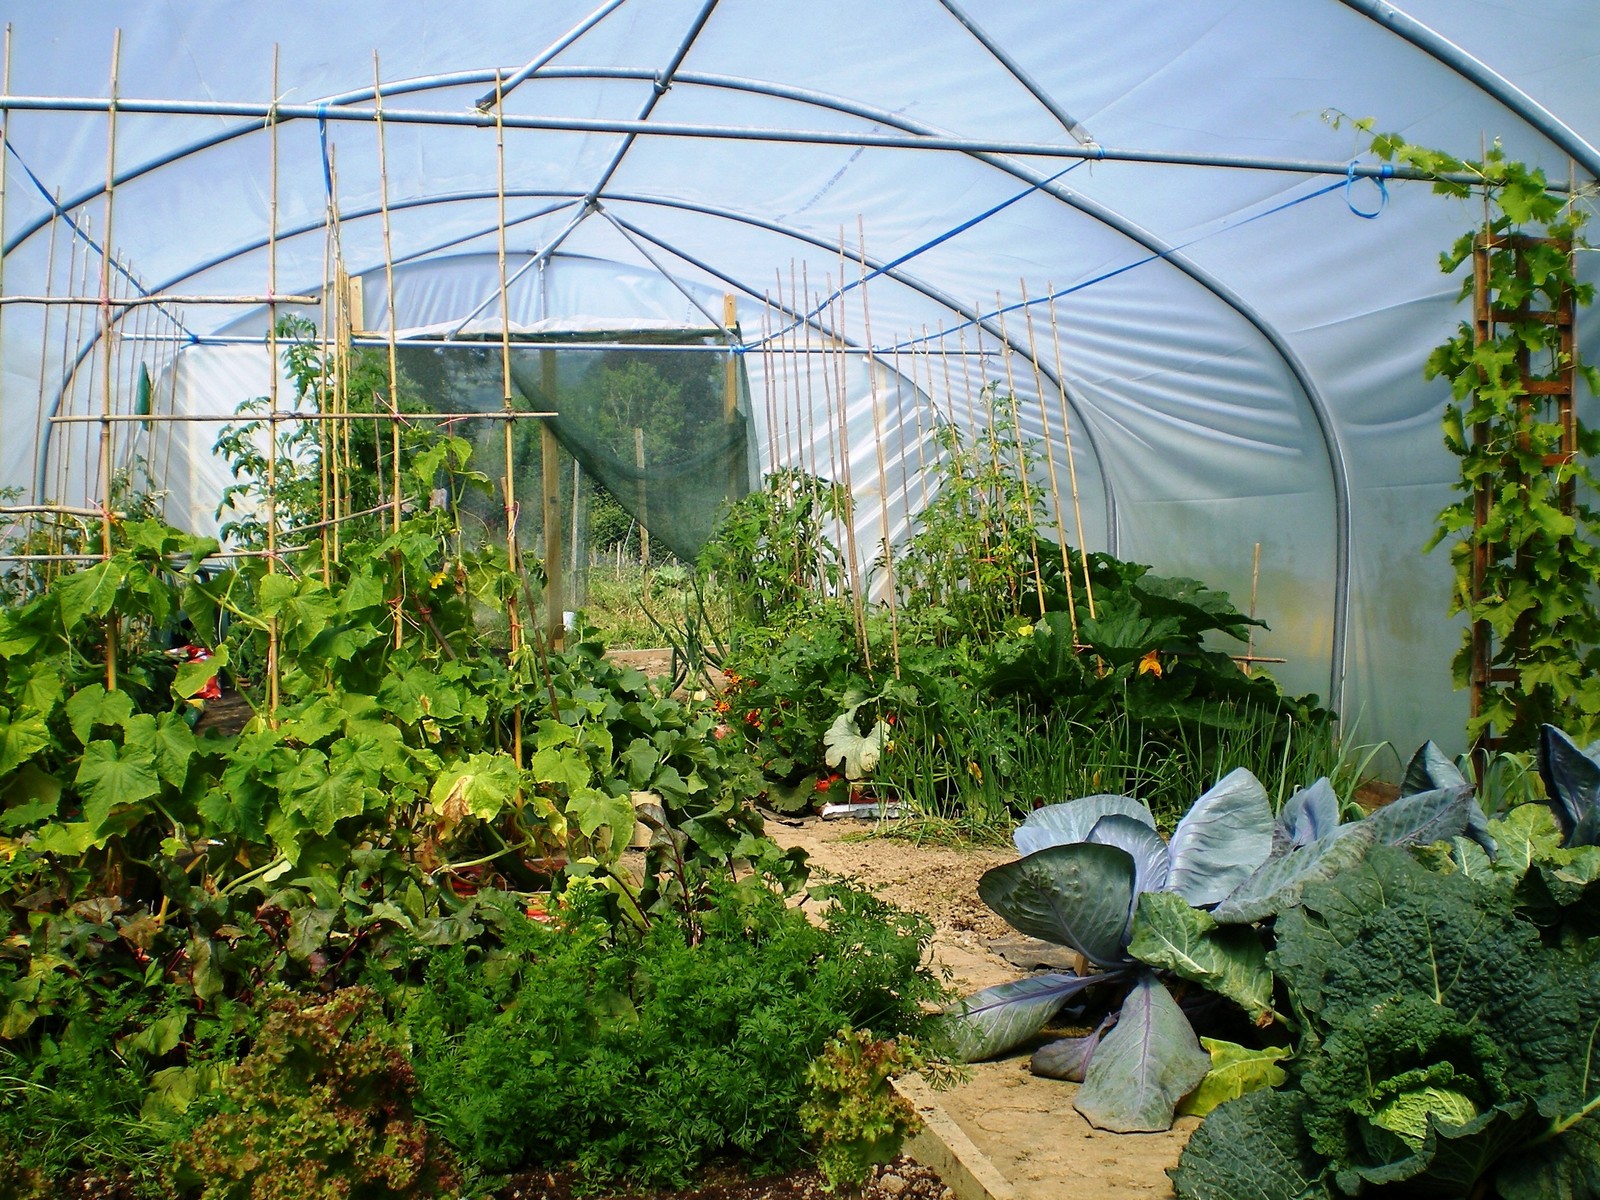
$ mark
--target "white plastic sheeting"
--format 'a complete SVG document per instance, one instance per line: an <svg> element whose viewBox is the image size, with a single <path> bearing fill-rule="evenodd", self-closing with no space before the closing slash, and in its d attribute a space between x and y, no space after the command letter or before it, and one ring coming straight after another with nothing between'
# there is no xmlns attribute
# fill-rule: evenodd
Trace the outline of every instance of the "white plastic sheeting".
<svg viewBox="0 0 1600 1200"><path fill-rule="evenodd" d="M768 436L763 329L771 320L763 297L809 312L834 289L883 268L813 319L813 346L830 334L876 354L852 357L845 390L864 541L881 536L874 432L886 429L891 536L921 500L911 472L928 457L911 433L964 410L969 389L988 381L1016 391L1026 435L1050 435L1064 472L1069 428L1088 543L1249 595L1253 546L1261 543L1258 609L1273 627L1256 642L1286 686L1332 694L1363 739L1455 738L1466 706L1448 678L1459 629L1444 618L1451 576L1443 553L1421 554L1454 472L1437 430L1444 389L1422 382L1421 361L1463 315L1436 255L1479 215L1412 182L1342 177L1343 163L1369 167L1361 138L1320 119L1330 109L1468 157L1488 140L1583 185L1600 165L1600 100L1590 85L1600 21L1582 0L1523 5L1487 0L1131 0L1116 5L1069 0L981 6L947 0L565 0L456 6L396 0L131 6L78 1L15 7L5 131L4 290L9 296L98 293L108 222L114 294L318 294L327 271L326 213L338 209L343 260L368 278L368 325L387 323L381 206L387 200L402 330L497 321L497 134L474 107L501 75L547 60L504 98L504 189L512 269L538 255L546 265L513 285L510 320L534 329L680 322L699 327L734 292L762 462L798 439ZM0 394L10 435L0 445L0 481L67 502L98 494L88 429L59 423L41 454L49 416L99 412L107 383L123 408L140 361L158 368L157 399L202 410L266 390L238 370L260 352L211 339L265 329L265 313L195 303L122 315L107 371L96 311L11 303L0 312ZM189 429L165 479L198 521L218 480L201 452L210 436ZM110 56L121 27L112 206L105 204ZM383 80L385 196L372 111L373 79ZM264 111L281 107L275 157Z"/></svg>

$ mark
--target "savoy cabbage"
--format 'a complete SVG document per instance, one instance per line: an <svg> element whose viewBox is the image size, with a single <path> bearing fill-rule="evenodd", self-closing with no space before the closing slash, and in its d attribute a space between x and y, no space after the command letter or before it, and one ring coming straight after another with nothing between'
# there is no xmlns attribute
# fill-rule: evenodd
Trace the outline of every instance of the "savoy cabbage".
<svg viewBox="0 0 1600 1200"><path fill-rule="evenodd" d="M1303 1037L1301 1057L1289 1086L1227 1101L1196 1132L1173 1175L1180 1198L1247 1197L1270 1200L1364 1194L1379 1188L1407 1195L1535 1197L1600 1195L1600 1065L1594 1053L1600 1034L1600 954L1588 946L1550 944L1518 910L1514 893L1463 873L1432 872L1402 851L1379 846L1357 867L1305 889L1301 907L1279 914L1271 966L1290 997Z"/></svg>

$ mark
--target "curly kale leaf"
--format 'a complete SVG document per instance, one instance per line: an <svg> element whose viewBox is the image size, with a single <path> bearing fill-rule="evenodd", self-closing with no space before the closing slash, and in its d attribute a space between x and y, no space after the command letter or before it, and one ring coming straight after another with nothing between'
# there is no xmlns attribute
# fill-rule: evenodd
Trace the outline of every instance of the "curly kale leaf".
<svg viewBox="0 0 1600 1200"><path fill-rule="evenodd" d="M1422 867L1403 851L1377 846L1361 866L1327 882L1307 887L1301 907L1278 917L1278 944L1270 962L1299 1009L1313 1017L1313 1028L1327 1030L1387 999L1416 995L1478 1024L1505 1047L1522 1085L1533 1086L1553 1072L1570 1071L1578 994L1570 974L1559 968L1561 958L1542 944L1536 927L1516 915L1511 897L1462 875L1442 875Z"/></svg>
<svg viewBox="0 0 1600 1200"><path fill-rule="evenodd" d="M1585 1128L1600 1103L1600 960L1592 948L1565 949L1544 944L1536 927L1516 913L1516 896L1463 875L1440 875L1393 850L1378 847L1356 871L1306 889L1303 907L1279 917L1273 964L1306 1022L1310 1050L1299 1083L1306 1100L1306 1129L1314 1148L1328 1159L1339 1187L1347 1192L1404 1181L1410 1194L1464 1195L1489 1173L1553 1181L1586 1178L1597 1142ZM1551 1194L1599 1195L1577 1185Z"/></svg>
<svg viewBox="0 0 1600 1200"><path fill-rule="evenodd" d="M1257 1090L1222 1104L1207 1117L1188 1142L1176 1167L1169 1171L1180 1200L1331 1200L1335 1197L1325 1159L1314 1150L1304 1130L1305 1098L1297 1092Z"/></svg>

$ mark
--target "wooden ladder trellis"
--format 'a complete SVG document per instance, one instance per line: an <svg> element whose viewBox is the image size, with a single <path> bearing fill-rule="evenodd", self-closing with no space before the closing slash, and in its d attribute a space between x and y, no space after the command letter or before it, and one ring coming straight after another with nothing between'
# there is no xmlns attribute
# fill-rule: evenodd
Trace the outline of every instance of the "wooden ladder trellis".
<svg viewBox="0 0 1600 1200"><path fill-rule="evenodd" d="M1525 344L1517 352L1517 370L1522 380L1524 409L1554 405L1559 431L1559 450L1543 458L1547 470L1572 461L1577 452L1577 429L1575 408L1574 300L1569 288L1562 288L1550 308L1535 308L1527 303L1510 309L1497 306L1490 287L1492 255L1509 251L1514 257L1514 272L1524 280L1529 275L1526 253L1533 246L1555 246L1572 261L1574 250L1572 240L1513 235L1495 235L1486 230L1477 234L1473 245L1475 346L1497 339L1497 326L1534 321L1557 329L1555 369L1536 379L1530 348ZM1472 621L1472 649L1469 681L1471 716L1481 713L1486 693L1497 684L1519 682L1519 673L1515 665L1496 665L1493 629L1485 618ZM1474 610L1484 597L1486 574L1497 548L1480 537L1493 509L1493 489L1500 480L1479 479L1474 496L1474 537L1470 597ZM1492 433L1489 423L1475 423L1470 430L1475 445L1486 446ZM1576 492L1570 479L1560 490L1562 511L1572 512ZM1491 752L1499 748L1502 739L1486 731L1478 742L1478 749ZM1508 462L1508 472L1517 470Z"/></svg>

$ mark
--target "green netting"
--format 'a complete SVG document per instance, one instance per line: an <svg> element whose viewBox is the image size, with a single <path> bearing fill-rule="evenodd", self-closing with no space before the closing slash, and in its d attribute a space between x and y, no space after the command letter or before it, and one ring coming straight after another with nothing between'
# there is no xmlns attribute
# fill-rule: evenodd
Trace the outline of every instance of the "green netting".
<svg viewBox="0 0 1600 1200"><path fill-rule="evenodd" d="M519 349L512 354L512 378L518 405L560 414L546 422L562 447L662 546L684 561L692 561L712 532L721 506L748 493L751 476L747 391L742 363L736 363L734 405L728 405L725 350L708 346L705 352L690 351Z"/></svg>

